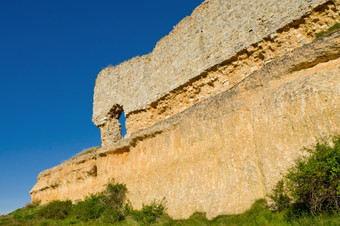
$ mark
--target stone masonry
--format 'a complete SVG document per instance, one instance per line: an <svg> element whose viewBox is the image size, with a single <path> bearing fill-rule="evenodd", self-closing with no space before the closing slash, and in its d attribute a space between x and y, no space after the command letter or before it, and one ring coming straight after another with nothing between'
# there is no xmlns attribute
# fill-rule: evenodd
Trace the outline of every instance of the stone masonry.
<svg viewBox="0 0 340 226"><path fill-rule="evenodd" d="M96 81L93 110L93 122L101 129L103 145L113 143L121 138L118 120L113 114L119 115L124 110L127 117L126 123L129 134L139 129L145 128L172 115L176 114L196 103L226 90L233 86L266 63L283 55L313 40L316 33L330 26L340 20L338 7L339 0L332 1L320 0L261 0L240 1L232 0L207 0L194 10L192 15L182 20L169 35L160 40L157 44L152 53L139 57L134 58L115 67L109 67L100 72ZM216 70L216 65L225 65Z"/></svg>

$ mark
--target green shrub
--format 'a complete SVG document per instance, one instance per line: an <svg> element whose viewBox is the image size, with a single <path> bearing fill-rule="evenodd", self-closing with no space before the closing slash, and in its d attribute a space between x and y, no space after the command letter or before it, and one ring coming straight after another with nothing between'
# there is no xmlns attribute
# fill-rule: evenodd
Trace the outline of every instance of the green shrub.
<svg viewBox="0 0 340 226"><path fill-rule="evenodd" d="M318 142L313 149L306 149L310 156L298 159L296 166L290 169L284 179L278 183L271 197L275 203L275 207L279 210L286 208L289 208L294 215L300 215L306 212L313 214L325 212L340 211L340 135L332 139L332 145L326 142Z"/></svg>
<svg viewBox="0 0 340 226"><path fill-rule="evenodd" d="M286 188L283 180L280 180L276 185L269 197L270 198L273 200L274 204L273 206L276 210L281 211L285 209L289 208L289 207L291 203L291 199L289 198L287 188Z"/></svg>
<svg viewBox="0 0 340 226"><path fill-rule="evenodd" d="M104 212L105 208L104 206L100 204L100 200L98 196L92 194L84 200L77 203L72 207L72 216L82 221L86 221L96 219L100 217L103 212Z"/></svg>
<svg viewBox="0 0 340 226"><path fill-rule="evenodd" d="M99 194L99 197L101 205L105 206L105 210L103 214L104 219L108 222L112 223L123 220L125 218L124 215L123 206L126 202L126 196L127 190L126 185L117 183L116 184L114 180L112 180L107 186L105 190Z"/></svg>
<svg viewBox="0 0 340 226"><path fill-rule="evenodd" d="M115 183L113 179L107 186L105 190L99 194L100 201L102 205L109 206L113 208L113 209L122 210L123 205L126 201L126 196L127 190L126 185L123 184Z"/></svg>
<svg viewBox="0 0 340 226"><path fill-rule="evenodd" d="M127 189L124 184L115 183L113 179L107 186L105 190L97 194L93 194L88 197L83 201L81 201L74 205L72 209L72 215L81 221L85 221L97 219L102 216L106 221L111 222L115 222L124 219L123 209L123 205L126 201L126 195Z"/></svg>
<svg viewBox="0 0 340 226"><path fill-rule="evenodd" d="M41 217L48 219L65 219L69 213L71 209L72 205L72 203L69 199L68 201L53 201L49 203L41 209L38 211L38 215Z"/></svg>
<svg viewBox="0 0 340 226"><path fill-rule="evenodd" d="M186 222L187 224L194 225L207 225L209 224L209 220L207 219L206 214L205 212L197 212L193 213L187 220L182 221L183 223Z"/></svg>
<svg viewBox="0 0 340 226"><path fill-rule="evenodd" d="M143 224L151 224L156 222L157 220L158 219L164 215L165 209L165 203L164 198L163 200L159 202L153 201L151 204L147 205L143 205L141 210L131 210L131 214L134 220L135 219L138 223Z"/></svg>
<svg viewBox="0 0 340 226"><path fill-rule="evenodd" d="M41 201L40 203L40 199L39 201L32 201L32 202L28 204L23 207L25 209L31 209L36 207L40 205Z"/></svg>
<svg viewBox="0 0 340 226"><path fill-rule="evenodd" d="M113 223L121 221L125 219L125 216L122 210L118 209L118 210L113 208L107 207L109 208L105 208L104 212L103 212L101 217L102 221L106 222L107 223Z"/></svg>
<svg viewBox="0 0 340 226"><path fill-rule="evenodd" d="M267 207L267 201L264 199L259 199L255 201L249 210L248 210L243 214L248 215L258 215L259 213L260 212L266 209Z"/></svg>

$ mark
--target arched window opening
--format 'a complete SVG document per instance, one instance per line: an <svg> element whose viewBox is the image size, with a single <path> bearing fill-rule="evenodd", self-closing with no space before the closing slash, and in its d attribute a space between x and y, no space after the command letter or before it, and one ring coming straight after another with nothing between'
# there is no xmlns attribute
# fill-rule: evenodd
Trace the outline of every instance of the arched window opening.
<svg viewBox="0 0 340 226"><path fill-rule="evenodd" d="M124 111L123 111L120 116L119 118L119 122L121 126L121 136L123 137L127 134L126 123L126 119Z"/></svg>

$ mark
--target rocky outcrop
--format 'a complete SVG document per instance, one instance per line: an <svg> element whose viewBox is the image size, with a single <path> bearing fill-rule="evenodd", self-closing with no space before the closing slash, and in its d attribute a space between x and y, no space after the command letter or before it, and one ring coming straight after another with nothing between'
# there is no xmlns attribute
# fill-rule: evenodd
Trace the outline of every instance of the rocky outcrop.
<svg viewBox="0 0 340 226"><path fill-rule="evenodd" d="M301 47L265 64L254 71L248 76L225 91L197 103L183 111L158 122L146 128L131 133L129 137L119 140L96 151L77 156L60 165L40 173L37 183L31 191L32 201L40 200L43 204L56 199L63 200L70 199L74 201L82 198L90 193L101 191L111 178L126 184L129 191L128 197L133 207L140 208L143 204L165 197L169 215L175 218L185 218L197 211L207 212L208 217L224 214L240 213L248 209L255 200L264 197L299 155L304 154L299 150L304 146L310 146L318 138L340 133L340 31ZM312 7L320 1L294 1ZM218 71L229 64L217 64L213 70ZM235 7L243 4L239 0ZM112 118L118 117L111 112ZM204 7L210 4L207 0Z"/></svg>
<svg viewBox="0 0 340 226"><path fill-rule="evenodd" d="M196 103L229 89L260 68L267 62L278 58L303 45L311 42L315 37L316 33L329 27L340 20L338 4L340 0L315 0L311 1L303 0L252 0L248 1L228 0L205 0L191 15L180 22L169 35L159 41L152 53L139 57L134 58L115 67L109 67L100 72L96 81L94 96L93 121L101 130L103 146L113 143L121 139L118 117L124 109L127 118L126 125L129 134L140 129L146 128L168 117L179 113Z"/></svg>

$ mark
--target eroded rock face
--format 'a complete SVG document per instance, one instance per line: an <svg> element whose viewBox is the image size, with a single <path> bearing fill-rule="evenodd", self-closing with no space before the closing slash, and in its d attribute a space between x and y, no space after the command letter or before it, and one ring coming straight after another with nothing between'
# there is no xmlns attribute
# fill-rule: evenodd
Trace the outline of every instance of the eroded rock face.
<svg viewBox="0 0 340 226"><path fill-rule="evenodd" d="M78 156L58 166L45 171L39 175L37 183L31 191L32 201L40 200L43 204L56 199L62 200L69 199L74 201L82 198L91 193L101 191L111 178L127 185L129 198L134 208L140 208L142 204L166 198L169 215L175 218L185 218L197 211L206 212L209 218L222 214L231 214L240 213L248 209L255 200L264 197L292 164L296 158L302 154L301 147L315 144L315 139L340 133L340 30L328 36L290 52L266 64L229 89L194 105L180 113L159 122L147 128L132 133L129 137L102 148L99 151ZM216 65L217 70L226 65Z"/></svg>
<svg viewBox="0 0 340 226"><path fill-rule="evenodd" d="M115 67L109 67L100 72L96 81L93 112L93 122L101 129L103 145L115 142L121 138L119 134L113 133L111 129L117 127L115 120L110 120L110 112L118 105L123 107L127 117L126 126L129 134L140 129L146 128L168 117L181 112L196 103L229 89L260 68L267 62L278 58L303 45L312 41L316 33L331 26L336 22L340 22L338 1L316 0L311 1L301 0L296 1L286 0L253 0L249 1L223 0L210 0L202 3L193 13L178 24L170 34L159 41L152 53L139 57L134 58Z"/></svg>

